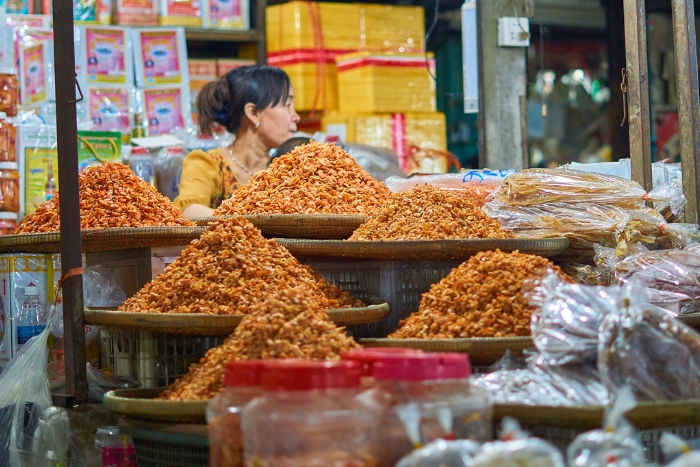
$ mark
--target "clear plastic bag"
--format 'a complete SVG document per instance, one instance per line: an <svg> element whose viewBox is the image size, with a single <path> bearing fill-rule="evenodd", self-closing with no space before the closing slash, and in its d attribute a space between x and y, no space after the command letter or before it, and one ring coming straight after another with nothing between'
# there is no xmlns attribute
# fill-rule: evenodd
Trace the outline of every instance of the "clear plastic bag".
<svg viewBox="0 0 700 467"><path fill-rule="evenodd" d="M665 458L675 459L670 463L665 467L696 467L700 466L700 451L692 451L687 442L677 436L665 432L661 437L660 442L661 449Z"/></svg>
<svg viewBox="0 0 700 467"><path fill-rule="evenodd" d="M685 208L687 201L684 194L682 185L674 182L667 182L655 188L649 193L649 197L654 200L654 209L662 215L667 222L674 222L683 218Z"/></svg>
<svg viewBox="0 0 700 467"><path fill-rule="evenodd" d="M559 451L551 444L540 439L527 437L526 433L522 432L516 421L506 418L503 422L503 431L501 435L502 440L484 444L481 452L474 456L473 467L502 467L506 466L523 467L565 467L564 461Z"/></svg>
<svg viewBox="0 0 700 467"><path fill-rule="evenodd" d="M601 379L613 396L624 386L629 386L634 397L640 401L688 400L700 398L700 334L674 318L667 312L648 303L643 287L624 287L625 294L617 311L606 316L601 326L598 351L598 367Z"/></svg>
<svg viewBox="0 0 700 467"><path fill-rule="evenodd" d="M486 170L471 170L460 173L434 174L428 175L417 175L407 178L403 177L399 178L395 177L391 177L386 180L387 187L394 192L403 192L411 189L418 185L427 184L444 189L457 190L463 190L468 188L475 189L483 189L489 193L499 186L507 176L513 174L514 170L509 170L501 171L484 169Z"/></svg>
<svg viewBox="0 0 700 467"><path fill-rule="evenodd" d="M40 334L32 338L23 346L0 375L0 465L10 467L31 467L44 464L37 463L37 459L44 459L47 453L43 449L41 443L36 438L39 419L52 404L48 377L46 371L47 349L47 341L49 333L49 325Z"/></svg>
<svg viewBox="0 0 700 467"><path fill-rule="evenodd" d="M477 442L465 440L451 441L437 440L403 458L397 465L397 467L471 467L473 464L473 457L481 449L481 445Z"/></svg>
<svg viewBox="0 0 700 467"><path fill-rule="evenodd" d="M624 418L624 414L635 406L635 399L626 387L618 396L614 405L606 414L603 429L591 431L578 436L567 449L568 462L571 467L583 466L590 467L612 467L616 466L635 467L643 467L647 465L645 460L644 449L634 436L634 431L632 427Z"/></svg>
<svg viewBox="0 0 700 467"><path fill-rule="evenodd" d="M647 251L623 259L615 265L613 283L625 285L634 282L645 289L651 304L665 309L675 315L690 313L700 311L700 252L692 249L676 250Z"/></svg>
<svg viewBox="0 0 700 467"><path fill-rule="evenodd" d="M597 356L599 327L606 315L617 311L618 299L615 289L604 287L562 283L556 276L547 275L528 294L528 300L536 309L531 318L531 330L534 343L540 354L540 360L551 366L558 366L572 364L594 364Z"/></svg>
<svg viewBox="0 0 700 467"><path fill-rule="evenodd" d="M531 358L527 369L502 370L487 374L472 377L471 381L474 386L484 389L487 393L492 403L514 403L537 406L596 406L608 404L610 399L609 392L602 383L595 367L587 365L573 365L552 367L541 361L535 355Z"/></svg>

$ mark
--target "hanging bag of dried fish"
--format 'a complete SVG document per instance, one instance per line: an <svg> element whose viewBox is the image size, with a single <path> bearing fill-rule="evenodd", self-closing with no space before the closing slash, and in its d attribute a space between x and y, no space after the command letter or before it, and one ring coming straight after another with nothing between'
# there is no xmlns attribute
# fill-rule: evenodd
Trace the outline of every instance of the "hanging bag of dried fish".
<svg viewBox="0 0 700 467"><path fill-rule="evenodd" d="M273 161L267 170L255 174L251 180L240 188L214 212L215 216L257 214L356 214L369 215L390 198L391 192L384 184L374 179L357 164L341 147L331 144L313 142L309 144L300 146Z"/></svg>
<svg viewBox="0 0 700 467"><path fill-rule="evenodd" d="M514 238L514 233L502 229L497 221L484 214L481 208L470 202L468 197L457 191L447 190L427 185L415 187L406 192L394 194L390 200L353 233L349 240L354 241L428 240L498 238Z"/></svg>
<svg viewBox="0 0 700 467"><path fill-rule="evenodd" d="M153 186L137 177L129 167L123 164L111 162L88 168L79 175L79 182L81 217L81 229L92 229L126 227L191 226L196 225L184 217L181 211L176 208L168 198L159 193ZM58 231L60 227L59 202L60 193L39 206L36 212L26 217L16 233L34 233Z"/></svg>
<svg viewBox="0 0 700 467"><path fill-rule="evenodd" d="M173 263L166 267L163 273L147 284L120 307L118 311L159 313L249 314L251 310L268 296L277 290L289 287L309 291L324 308L333 308L363 305L330 283L324 280L309 268L300 264L289 252L274 241L263 238L261 232L242 217L238 216L215 223L199 239L192 242Z"/></svg>

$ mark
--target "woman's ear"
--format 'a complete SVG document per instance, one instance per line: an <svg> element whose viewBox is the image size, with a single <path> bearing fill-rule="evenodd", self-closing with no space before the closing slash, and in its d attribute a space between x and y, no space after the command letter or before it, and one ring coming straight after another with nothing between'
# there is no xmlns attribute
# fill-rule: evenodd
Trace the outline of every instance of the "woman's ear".
<svg viewBox="0 0 700 467"><path fill-rule="evenodd" d="M259 113L255 105L251 103L247 103L244 108L244 112L246 116L253 125L257 128L260 123L260 118Z"/></svg>

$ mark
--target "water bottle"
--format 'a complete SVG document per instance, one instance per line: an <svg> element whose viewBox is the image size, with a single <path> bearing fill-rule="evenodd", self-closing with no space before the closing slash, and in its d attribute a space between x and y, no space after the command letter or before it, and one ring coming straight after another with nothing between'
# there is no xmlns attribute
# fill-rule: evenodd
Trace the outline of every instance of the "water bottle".
<svg viewBox="0 0 700 467"><path fill-rule="evenodd" d="M19 320L17 327L18 343L18 348L27 343L31 338L41 333L44 329L46 325L46 314L43 308L39 295L39 289L31 282L24 290L25 297L20 307Z"/></svg>

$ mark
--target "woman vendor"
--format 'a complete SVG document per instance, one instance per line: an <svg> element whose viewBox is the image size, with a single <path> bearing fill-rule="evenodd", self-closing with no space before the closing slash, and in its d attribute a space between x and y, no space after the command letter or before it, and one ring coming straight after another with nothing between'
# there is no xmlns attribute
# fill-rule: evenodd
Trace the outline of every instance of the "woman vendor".
<svg viewBox="0 0 700 467"><path fill-rule="evenodd" d="M257 172L266 169L270 160L270 149L277 148L294 135L300 118L294 108L294 92L287 75L282 69L266 66L251 66L234 69L218 80L206 84L199 93L196 101L200 131L204 134L210 134L219 124L236 137L231 146L206 152L199 150L191 151L184 160L179 188L179 196L173 201L189 219L211 216L214 210L240 186L245 183Z"/></svg>

